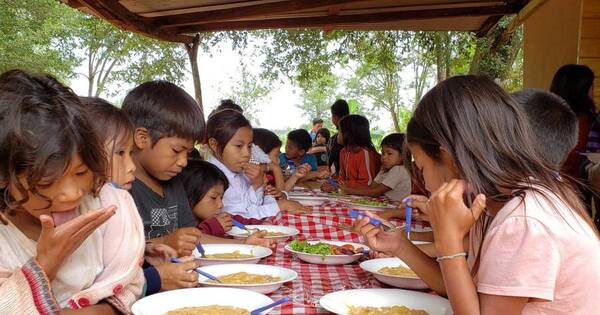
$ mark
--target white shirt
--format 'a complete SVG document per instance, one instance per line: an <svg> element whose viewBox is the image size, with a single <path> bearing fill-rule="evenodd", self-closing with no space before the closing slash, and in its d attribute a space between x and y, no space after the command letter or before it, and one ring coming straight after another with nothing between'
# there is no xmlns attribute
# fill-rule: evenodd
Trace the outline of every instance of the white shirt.
<svg viewBox="0 0 600 315"><path fill-rule="evenodd" d="M279 207L275 199L271 196L265 196L263 187L255 190L252 186L248 178L242 173L236 173L231 171L222 163L212 155L207 161L218 167L226 176L229 182L229 188L224 192L223 201L224 211L234 215L240 215L247 218L261 219L277 215L280 211Z"/></svg>
<svg viewBox="0 0 600 315"><path fill-rule="evenodd" d="M384 194L391 199L397 201L401 201L411 193L411 179L409 174L405 167L400 165L397 165L392 167L389 171L385 172L382 169L375 178L374 182L382 184L391 189Z"/></svg>

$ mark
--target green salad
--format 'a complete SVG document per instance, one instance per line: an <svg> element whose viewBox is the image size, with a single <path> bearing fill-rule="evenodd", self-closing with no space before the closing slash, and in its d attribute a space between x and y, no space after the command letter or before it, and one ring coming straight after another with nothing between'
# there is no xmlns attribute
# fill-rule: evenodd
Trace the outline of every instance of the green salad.
<svg viewBox="0 0 600 315"><path fill-rule="evenodd" d="M352 203L356 203L356 204L372 206L384 207L388 206L388 202L378 201L366 198L358 198L360 199L356 199L352 200Z"/></svg>
<svg viewBox="0 0 600 315"><path fill-rule="evenodd" d="M295 240L289 243L290 248L295 251L307 253L311 254L326 255L333 255L333 250L331 245L325 243L321 243L311 244L306 241L301 241Z"/></svg>

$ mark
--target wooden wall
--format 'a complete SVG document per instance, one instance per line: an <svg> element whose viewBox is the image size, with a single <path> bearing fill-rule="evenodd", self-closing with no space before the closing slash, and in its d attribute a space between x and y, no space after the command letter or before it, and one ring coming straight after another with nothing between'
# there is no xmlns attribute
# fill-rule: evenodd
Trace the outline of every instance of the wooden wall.
<svg viewBox="0 0 600 315"><path fill-rule="evenodd" d="M580 19L583 0L548 0L530 16L524 21L524 88L536 88L549 89L554 74L562 64L578 63Z"/></svg>
<svg viewBox="0 0 600 315"><path fill-rule="evenodd" d="M580 40L579 63L587 65L594 71L596 78L594 82L594 98L596 107L600 109L600 0L583 0Z"/></svg>

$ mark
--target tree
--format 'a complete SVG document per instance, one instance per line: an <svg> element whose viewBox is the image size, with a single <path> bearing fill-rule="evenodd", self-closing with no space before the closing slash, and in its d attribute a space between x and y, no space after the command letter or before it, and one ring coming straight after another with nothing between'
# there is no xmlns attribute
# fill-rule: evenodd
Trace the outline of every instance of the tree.
<svg viewBox="0 0 600 315"><path fill-rule="evenodd" d="M72 39L69 32L69 28L63 26L69 24L75 17L72 10L54 0L0 0L0 60L0 73L13 68L19 68L31 71L48 73L61 79L66 80L73 77L73 71L79 61L74 52Z"/></svg>
<svg viewBox="0 0 600 315"><path fill-rule="evenodd" d="M88 80L88 96L98 96L104 93L109 94L114 91L121 91L124 85L132 84L136 85L152 79L164 79L177 84L181 83L185 76L187 58L183 47L177 44L158 41L130 32L122 31L104 21L82 13L78 13L77 30L73 35L79 48L86 55L86 73L81 74ZM110 85L114 90L107 90Z"/></svg>
<svg viewBox="0 0 600 315"><path fill-rule="evenodd" d="M229 81L234 82L227 91L220 91L220 94L232 100L242 107L245 116L255 125L260 125L257 115L260 110L259 104L267 99L270 92L270 86L269 82L260 80L257 75L251 72L246 64L242 62L239 66L239 78L230 77Z"/></svg>
<svg viewBox="0 0 600 315"><path fill-rule="evenodd" d="M330 107L336 99L340 97L337 91L340 84L340 79L335 75L331 74L327 74L312 82L303 82L299 84L302 90L301 95L302 99L302 103L298 106L302 111L307 119L311 120L317 118L323 119L330 128L331 126L325 117L329 116Z"/></svg>

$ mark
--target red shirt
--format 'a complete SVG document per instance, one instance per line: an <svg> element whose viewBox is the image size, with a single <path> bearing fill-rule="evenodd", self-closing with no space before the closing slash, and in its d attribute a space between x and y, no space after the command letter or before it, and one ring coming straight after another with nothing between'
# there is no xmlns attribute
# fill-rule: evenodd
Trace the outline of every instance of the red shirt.
<svg viewBox="0 0 600 315"><path fill-rule="evenodd" d="M380 168L380 157L378 153L365 148L361 148L355 151L345 148L340 151L340 161L339 180L340 180L350 187L362 187L369 186L378 173Z"/></svg>
<svg viewBox="0 0 600 315"><path fill-rule="evenodd" d="M591 125L591 120L589 116L584 114L584 115L577 115L578 125L578 140L576 145L570 153L568 154L567 158L563 164L560 172L570 176L576 178L581 178L580 167L583 162L585 157L577 153L580 152L585 152L587 140Z"/></svg>

